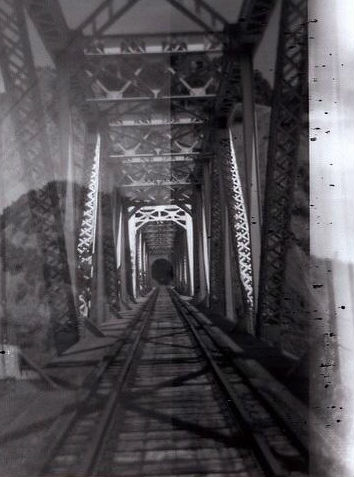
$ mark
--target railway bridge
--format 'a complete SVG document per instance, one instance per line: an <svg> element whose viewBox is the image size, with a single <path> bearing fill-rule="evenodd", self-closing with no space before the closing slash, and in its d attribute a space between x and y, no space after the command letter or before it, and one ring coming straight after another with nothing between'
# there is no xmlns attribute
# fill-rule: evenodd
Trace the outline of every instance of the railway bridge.
<svg viewBox="0 0 354 477"><path fill-rule="evenodd" d="M0 151L1 344L0 369L2 409L0 476L193 477L303 477L352 477L354 469L352 446L354 425L353 398L353 261L351 197L353 139L344 136L353 119L352 92L347 81L354 71L352 39L346 36L354 12L348 2L289 0L0 0Z"/></svg>

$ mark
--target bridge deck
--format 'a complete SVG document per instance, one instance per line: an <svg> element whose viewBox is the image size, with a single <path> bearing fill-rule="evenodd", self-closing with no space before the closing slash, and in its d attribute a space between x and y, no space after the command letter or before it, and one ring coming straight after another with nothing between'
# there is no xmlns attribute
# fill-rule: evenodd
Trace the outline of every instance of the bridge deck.
<svg viewBox="0 0 354 477"><path fill-rule="evenodd" d="M32 389L31 404L10 423L1 437L6 443L4 453L13 459L4 464L10 475L24 477L23 468L30 475L55 476L83 475L138 476L227 476L254 477L266 475L306 476L306 432L301 424L306 408L263 368L201 313L170 289L162 288L153 292L130 310L122 313L122 319L104 323L101 327L104 337L89 336L49 363L46 370L57 387L53 389Z"/></svg>

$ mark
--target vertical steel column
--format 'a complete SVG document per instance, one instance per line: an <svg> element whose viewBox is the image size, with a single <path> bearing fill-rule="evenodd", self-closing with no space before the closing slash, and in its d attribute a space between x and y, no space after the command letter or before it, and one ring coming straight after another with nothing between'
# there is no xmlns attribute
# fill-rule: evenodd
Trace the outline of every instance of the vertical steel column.
<svg viewBox="0 0 354 477"><path fill-rule="evenodd" d="M141 267L142 277L142 294L144 295L148 292L147 273L148 269L147 256L147 252L146 243L144 238L141 233L141 263L142 269Z"/></svg>
<svg viewBox="0 0 354 477"><path fill-rule="evenodd" d="M129 214L128 223L129 248L130 252L130 269L132 293L131 296L134 302L137 295L137 288L138 284L137 277L137 271L136 252L137 250L136 233L135 214Z"/></svg>
<svg viewBox="0 0 354 477"><path fill-rule="evenodd" d="M191 283L192 279L192 271L190 265L191 262L193 262L193 256L191 261L190 253L189 240L187 234L183 234L184 253L183 254L183 273L184 289L184 293L187 295L191 296L193 292L192 291L192 287Z"/></svg>
<svg viewBox="0 0 354 477"><path fill-rule="evenodd" d="M139 297L143 294L143 289L142 276L143 272L142 261L142 239L141 232L139 231L137 232L136 233L136 284L136 296Z"/></svg>
<svg viewBox="0 0 354 477"><path fill-rule="evenodd" d="M104 265L104 272L105 290L106 302L109 308L111 317L118 318L119 304L119 296L116 251L116 244L114 239L113 218L113 186L110 182L111 177L108 163L103 161L102 164L102 180L106 190L103 191L101 197L102 204L101 208L102 216L102 234Z"/></svg>
<svg viewBox="0 0 354 477"><path fill-rule="evenodd" d="M122 274L121 279L124 284L125 292L126 292L125 301L127 302L130 300L134 302L133 284L132 269L132 258L130 242L129 237L129 216L127 206L128 205L123 203L123 229L124 239L123 258L124 268L122 268Z"/></svg>
<svg viewBox="0 0 354 477"><path fill-rule="evenodd" d="M223 220L222 216L223 212L223 207L220 190L220 176L218 162L219 157L213 157L211 165L211 193L210 230L210 309L214 312L224 316L225 310L225 292L224 261L224 241Z"/></svg>
<svg viewBox="0 0 354 477"><path fill-rule="evenodd" d="M118 271L118 277L120 285L120 295L121 305L127 308L129 308L128 300L129 301L127 278L127 258L126 260L127 246L126 244L127 240L127 233L126 229L127 225L126 214L126 208L124 203L121 199L120 210L120 222L119 239L117 245L119 249L117 254L119 258Z"/></svg>
<svg viewBox="0 0 354 477"><path fill-rule="evenodd" d="M225 316L232 321L236 321L234 301L235 299L235 292L234 288L232 268L235 262L234 261L232 253L232 239L230 231L228 208L225 204L224 209L224 225L225 234L224 232L225 240L224 262L225 278Z"/></svg>
<svg viewBox="0 0 354 477"><path fill-rule="evenodd" d="M63 203L64 207L63 216L65 239L74 298L77 302L77 256L76 252L77 238L75 235L76 226L75 215L75 199L74 195L75 187L74 159L73 154L73 137L72 114L69 96L70 96L70 60L65 56L58 62L57 68L58 74L59 120L59 135L61 162L59 166L61 171L65 172L66 179L65 196Z"/></svg>
<svg viewBox="0 0 354 477"><path fill-rule="evenodd" d="M199 212L198 201L198 194L201 191L198 191L195 185L193 189L192 200L192 214L193 236L193 265L194 287L194 299L198 300L200 293L200 267L199 244L199 234L203 231L200 227L200 221L198 216Z"/></svg>
<svg viewBox="0 0 354 477"><path fill-rule="evenodd" d="M222 183L222 188L228 212L228 218L230 225L230 234L234 260L233 263L233 279L235 306L238 310L240 322L240 326L250 333L254 333L254 304L253 297L254 293L253 284L251 249L248 219L246 208L246 203L242 189L239 172L232 140L231 132L227 129L219 129L217 132L217 137L219 164Z"/></svg>
<svg viewBox="0 0 354 477"><path fill-rule="evenodd" d="M57 189L53 183L50 188L47 184L55 179L51 162L49 143L46 133L46 126L44 118L44 111L38 84L38 80L33 61L23 4L20 0L7 1L0 0L0 65L5 86L11 104L6 114L11 114L15 129L18 148L26 169L29 189L29 202L34 229L38 237L43 257L44 279L46 286L50 312L51 331L58 352L62 351L78 340L78 330L64 238L64 231L59 208L59 199Z"/></svg>
<svg viewBox="0 0 354 477"><path fill-rule="evenodd" d="M87 159L87 167L88 171L86 199L83 207L81 225L78 241L77 249L78 259L78 268L77 272L78 282L79 329L81 337L85 335L86 322L89 318L92 303L91 299L92 291L93 265L93 259L95 248L95 242L97 223L98 190L99 186L99 173L101 149L101 138L94 127L93 130L88 131L86 139L85 156Z"/></svg>
<svg viewBox="0 0 354 477"><path fill-rule="evenodd" d="M195 188L194 192L192 209L193 213L193 225L194 247L194 268L195 276L194 285L195 289L194 294L195 299L199 302L203 301L207 295L207 283L205 259L205 229L203 217L202 191L200 186Z"/></svg>
<svg viewBox="0 0 354 477"><path fill-rule="evenodd" d="M248 219L251 248L252 271L253 277L253 303L254 309L257 309L257 305L259 286L259 277L261 246L261 224L262 220L261 211L261 200L259 176L259 169L258 146L256 116L255 108L254 79L252 53L242 53L241 58L242 111L243 131L243 138L245 161L245 175L247 187L247 198ZM250 326L254 331L254 325Z"/></svg>
<svg viewBox="0 0 354 477"><path fill-rule="evenodd" d="M205 256L206 276L207 282L207 295L205 303L207 307L210 307L211 283L211 197L211 175L210 170L212 161L211 161L203 165L203 179L202 194L203 216L203 225L205 236L204 240L205 252L204 250Z"/></svg>
<svg viewBox="0 0 354 477"><path fill-rule="evenodd" d="M271 327L273 340L280 340L280 334L282 314L282 299L285 271L286 258L289 238L289 226L300 136L304 129L304 113L306 113L307 89L307 0L284 0L282 7L272 108L268 157L262 237L262 246L257 333L264 335Z"/></svg>

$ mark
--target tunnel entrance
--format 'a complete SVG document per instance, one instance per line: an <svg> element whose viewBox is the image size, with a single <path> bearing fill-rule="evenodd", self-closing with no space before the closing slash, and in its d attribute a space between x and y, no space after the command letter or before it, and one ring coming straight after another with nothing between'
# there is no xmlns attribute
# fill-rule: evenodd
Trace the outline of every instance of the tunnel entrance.
<svg viewBox="0 0 354 477"><path fill-rule="evenodd" d="M152 278L157 281L161 285L168 285L172 282L174 274L173 273L173 267L170 261L164 258L160 258L155 260L152 265L151 270Z"/></svg>

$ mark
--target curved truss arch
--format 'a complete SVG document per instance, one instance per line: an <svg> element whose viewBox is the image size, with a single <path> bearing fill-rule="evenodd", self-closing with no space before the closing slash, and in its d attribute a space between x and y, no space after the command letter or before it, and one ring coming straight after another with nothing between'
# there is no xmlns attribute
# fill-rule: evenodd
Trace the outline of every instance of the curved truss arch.
<svg viewBox="0 0 354 477"><path fill-rule="evenodd" d="M186 210L176 205L162 205L158 206L146 206L142 207L137 211L135 212L135 216L136 232L140 229L145 225L149 223L158 222L173 222L179 225L187 231L187 223L188 221L187 216L189 215Z"/></svg>

